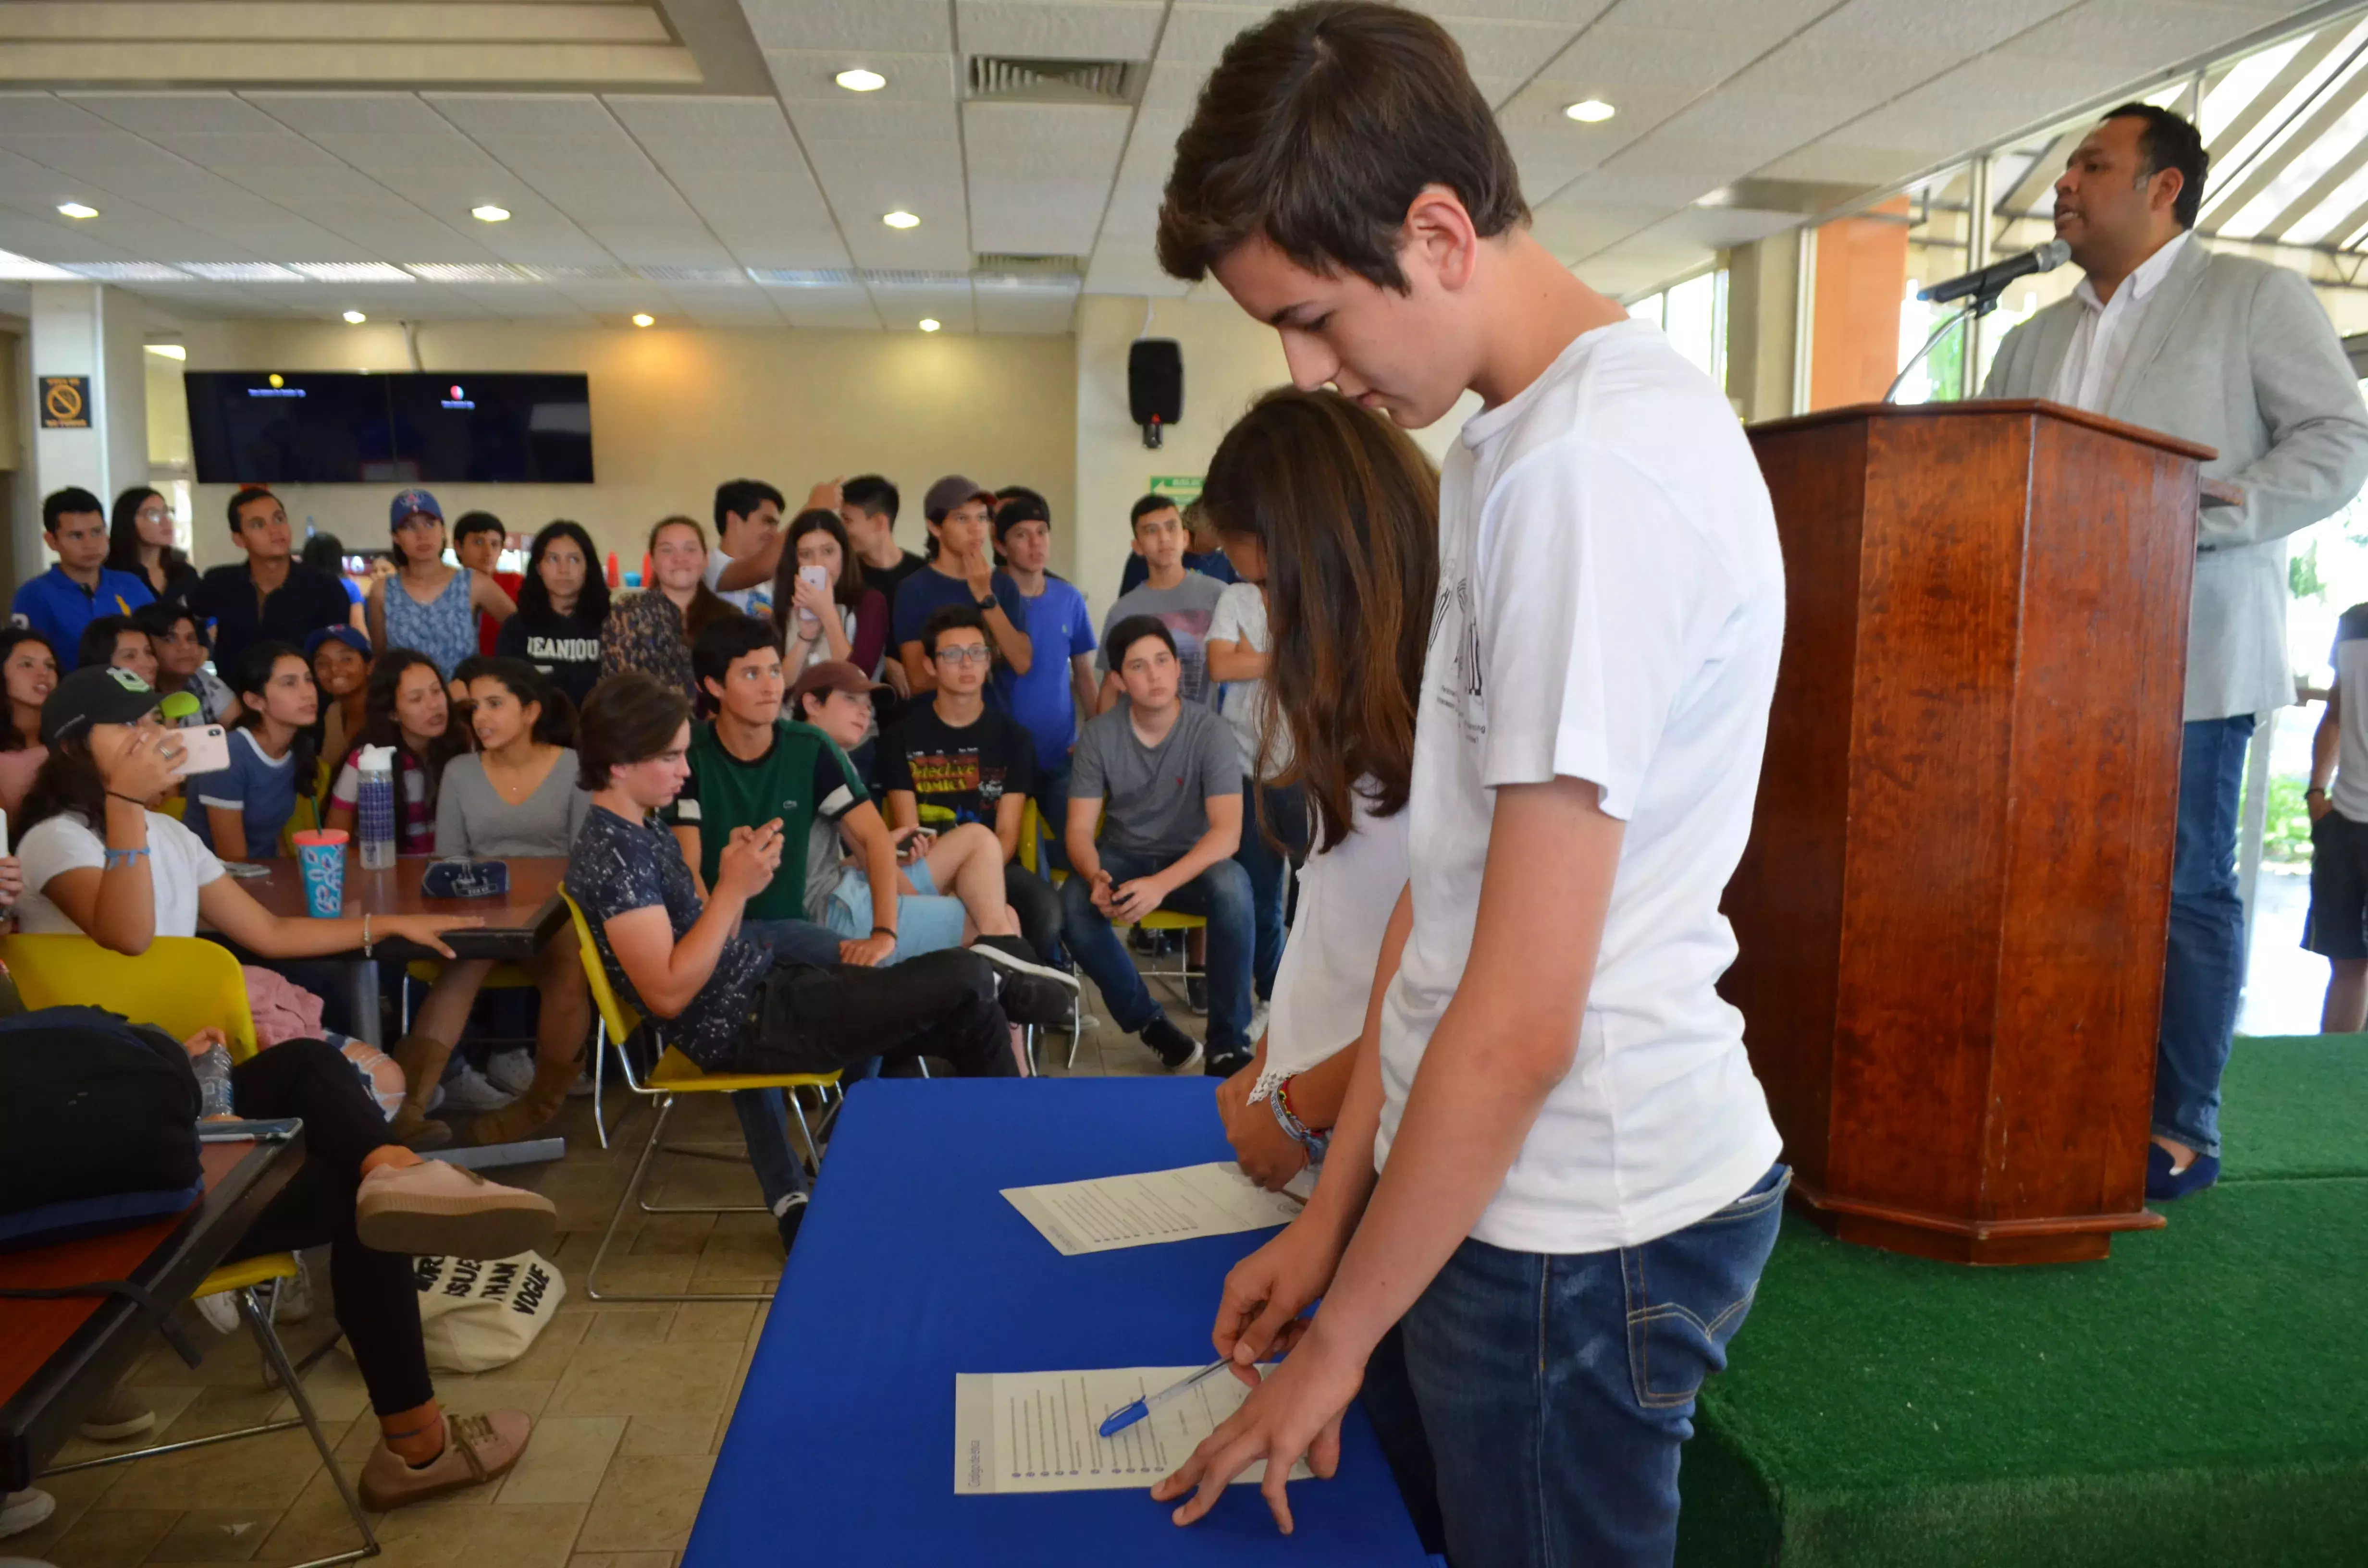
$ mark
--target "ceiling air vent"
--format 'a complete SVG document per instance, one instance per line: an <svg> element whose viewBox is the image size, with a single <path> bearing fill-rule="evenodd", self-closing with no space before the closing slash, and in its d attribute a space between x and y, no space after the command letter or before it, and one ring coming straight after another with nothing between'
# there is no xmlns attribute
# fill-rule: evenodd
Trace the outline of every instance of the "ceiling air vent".
<svg viewBox="0 0 2368 1568"><path fill-rule="evenodd" d="M1055 255L1036 256L1002 253L979 253L973 257L973 278L1057 280L1081 278L1086 270L1084 258L1076 256Z"/></svg>
<svg viewBox="0 0 2368 1568"><path fill-rule="evenodd" d="M972 101L1129 106L1138 102L1149 73L1144 62L1029 59L973 55L969 62L968 96Z"/></svg>

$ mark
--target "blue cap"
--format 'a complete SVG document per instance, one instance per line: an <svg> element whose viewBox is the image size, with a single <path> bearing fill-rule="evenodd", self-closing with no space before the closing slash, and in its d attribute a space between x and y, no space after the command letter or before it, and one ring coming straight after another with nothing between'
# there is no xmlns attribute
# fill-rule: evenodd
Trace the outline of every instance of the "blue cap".
<svg viewBox="0 0 2368 1568"><path fill-rule="evenodd" d="M432 516L440 523L445 519L439 505L433 494L422 489L411 488L399 493L393 500L390 506L390 529L397 528L412 515L423 513Z"/></svg>
<svg viewBox="0 0 2368 1568"><path fill-rule="evenodd" d="M320 628L310 633L304 644L304 653L308 660L328 641L335 640L345 643L367 659L371 656L372 651L369 639L362 631L347 623Z"/></svg>

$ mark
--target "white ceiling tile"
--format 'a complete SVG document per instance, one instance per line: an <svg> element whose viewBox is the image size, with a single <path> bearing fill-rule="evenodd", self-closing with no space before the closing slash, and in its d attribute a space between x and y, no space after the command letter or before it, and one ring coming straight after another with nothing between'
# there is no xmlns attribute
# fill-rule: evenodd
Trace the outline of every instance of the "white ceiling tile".
<svg viewBox="0 0 2368 1568"><path fill-rule="evenodd" d="M1723 148L1728 161L1748 167L1774 153L1807 142L1867 108L1842 93L1822 96L1785 96L1730 89L1707 97L1668 119L1653 131L1653 140L1670 139Z"/></svg>
<svg viewBox="0 0 2368 1568"><path fill-rule="evenodd" d="M969 283L900 286L873 281L868 283L879 318L889 330L911 330L924 318L939 320L943 330L966 333L975 330L974 310Z"/></svg>
<svg viewBox="0 0 2368 1568"><path fill-rule="evenodd" d="M1092 249L1127 135L1129 112L1120 108L976 103L963 106L972 247L978 251L1082 256Z"/></svg>
<svg viewBox="0 0 2368 1568"><path fill-rule="evenodd" d="M921 53L951 51L952 45L947 0L740 0L756 41L765 50L824 51L869 49Z"/></svg>
<svg viewBox="0 0 2368 1568"><path fill-rule="evenodd" d="M1446 16L1439 19L1463 50L1469 72L1476 76L1524 78L1538 71L1565 49L1577 30L1570 26Z"/></svg>
<svg viewBox="0 0 2368 1568"><path fill-rule="evenodd" d="M2124 77L2135 76L2231 42L2263 25L2260 13L2225 6L2181 4L2169 0L2087 0L2086 4L2019 34L1999 46L2002 53L2047 59L2081 60L2122 65Z"/></svg>
<svg viewBox="0 0 2368 1568"><path fill-rule="evenodd" d="M882 101L874 97L842 95L837 99L794 101L788 111L802 141L932 141L951 144L958 135L956 105L951 101Z"/></svg>
<svg viewBox="0 0 2368 1568"><path fill-rule="evenodd" d="M1069 331L1073 323L1076 298L1076 290L1016 291L994 290L983 286L973 290L977 330L983 333L1055 335Z"/></svg>
<svg viewBox="0 0 2368 1568"><path fill-rule="evenodd" d="M1109 294L1127 294L1158 298L1183 297L1194 285L1167 275L1147 246L1127 247L1106 244L1097 251L1088 265L1085 286L1087 292Z"/></svg>
<svg viewBox="0 0 2368 1568"><path fill-rule="evenodd" d="M1754 172L1770 178L1871 186L1887 185L1916 172L1932 161L1930 153L1922 150L1849 147L1820 142L1796 150Z"/></svg>
<svg viewBox="0 0 2368 1568"><path fill-rule="evenodd" d="M1984 0L1978 5L1935 5L1932 0L1853 0L1807 29L1803 40L1849 42L1886 48L1952 51L1962 56L1991 48L2028 28L2082 4L2084 0Z"/></svg>
<svg viewBox="0 0 2368 1568"><path fill-rule="evenodd" d="M965 56L992 55L1024 58L1147 60L1153 53L1166 7L1163 0L956 0L956 21L961 52Z"/></svg>
<svg viewBox="0 0 2368 1568"><path fill-rule="evenodd" d="M85 92L62 94L61 97L121 128L144 136L160 137L183 132L268 133L280 129L275 122L232 92Z"/></svg>
<svg viewBox="0 0 2368 1568"><path fill-rule="evenodd" d="M85 132L97 122L77 107L47 92L0 92L0 140L21 134L63 134Z"/></svg>
<svg viewBox="0 0 2368 1568"><path fill-rule="evenodd" d="M885 76L886 84L868 96L892 101L953 101L957 98L955 66L951 54L912 54L876 50L819 51L767 50L764 55L779 93L784 101L828 99L850 96L834 81L839 72L860 65Z"/></svg>
<svg viewBox="0 0 2368 1568"><path fill-rule="evenodd" d="M1593 21L1610 8L1613 0L1401 0L1411 7L1442 18L1452 17L1494 19L1560 24L1573 29Z"/></svg>
<svg viewBox="0 0 2368 1568"><path fill-rule="evenodd" d="M1170 7L1167 23L1161 38L1157 60L1212 65L1235 36L1270 14L1269 6L1201 4L1179 0Z"/></svg>
<svg viewBox="0 0 2368 1568"><path fill-rule="evenodd" d="M432 135L450 132L450 126L414 94L397 92L250 91L241 94L250 104L304 135L411 134Z"/></svg>
<svg viewBox="0 0 2368 1568"><path fill-rule="evenodd" d="M771 290L774 308L785 321L794 327L842 329L876 329L882 324L869 291L857 282L834 285L786 287Z"/></svg>
<svg viewBox="0 0 2368 1568"><path fill-rule="evenodd" d="M1604 21L1616 26L1668 28L1684 31L1750 33L1771 37L1785 37L1815 21L1821 15L1833 8L1834 0L1622 0L1605 15Z"/></svg>
<svg viewBox="0 0 2368 1568"><path fill-rule="evenodd" d="M1567 264L1646 228L1665 215L1668 209L1663 204L1623 206L1599 199L1581 200L1561 199L1538 205L1533 210L1531 232L1552 255Z"/></svg>
<svg viewBox="0 0 2368 1568"><path fill-rule="evenodd" d="M1903 94L1955 68L1963 61L1961 52L1932 50L1901 50L1804 37L1785 43L1722 83L1721 97L1732 93L1817 97L1867 108Z"/></svg>

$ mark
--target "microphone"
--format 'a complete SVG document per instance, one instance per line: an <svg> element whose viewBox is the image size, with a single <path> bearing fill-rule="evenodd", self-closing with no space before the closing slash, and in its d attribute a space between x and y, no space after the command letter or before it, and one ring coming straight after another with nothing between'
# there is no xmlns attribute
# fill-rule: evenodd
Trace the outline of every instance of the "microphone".
<svg viewBox="0 0 2368 1568"><path fill-rule="evenodd" d="M2070 249L2066 243L2057 239L2026 252L1920 290L1917 298L1924 302L1943 303L1972 295L1993 297L2012 280L2022 276L2049 271L2069 260Z"/></svg>

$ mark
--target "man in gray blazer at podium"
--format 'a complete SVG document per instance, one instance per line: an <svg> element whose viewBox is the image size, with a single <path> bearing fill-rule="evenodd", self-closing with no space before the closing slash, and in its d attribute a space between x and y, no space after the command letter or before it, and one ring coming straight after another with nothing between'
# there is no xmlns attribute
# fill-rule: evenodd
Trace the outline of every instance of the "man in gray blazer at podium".
<svg viewBox="0 0 2368 1568"><path fill-rule="evenodd" d="M2055 186L2055 230L2086 276L2071 298L2047 307L2005 337L1981 393L1987 398L2044 398L2216 448L2218 459L2205 465L2184 696L2185 732L2147 1194L2157 1200L2182 1197L2217 1180L2219 1090L2243 986L2243 913L2234 868L2245 753L2260 715L2295 700L2284 630L2288 590L2285 537L2343 507L2368 479L2368 412L2340 342L2303 277L2259 260L2212 252L2193 237L2208 160L2194 126L2168 110L2134 103L2113 110L2082 141Z"/></svg>

